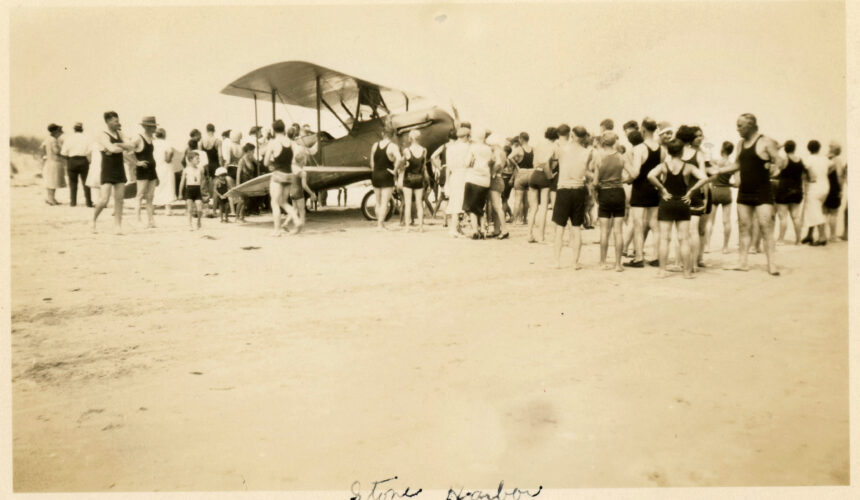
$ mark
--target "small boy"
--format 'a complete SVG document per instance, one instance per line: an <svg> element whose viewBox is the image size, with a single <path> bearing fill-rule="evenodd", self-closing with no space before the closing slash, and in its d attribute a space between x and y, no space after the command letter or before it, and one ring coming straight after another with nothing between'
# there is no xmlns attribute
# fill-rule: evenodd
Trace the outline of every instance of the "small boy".
<svg viewBox="0 0 860 500"><path fill-rule="evenodd" d="M198 151L190 150L186 154L186 165L182 171L179 189L180 196L186 200L186 210L189 226L189 230L193 231L194 227L192 223L192 208L196 208L197 224L197 229L201 229L201 221L203 206L201 188L202 170L199 166L200 159Z"/></svg>
<svg viewBox="0 0 860 500"><path fill-rule="evenodd" d="M217 197L216 202L216 208L220 213L220 222L225 223L229 222L228 218L229 208L229 198L227 195L228 191L233 188L233 184L232 179L229 178L227 169L223 167L218 167L215 172L214 189Z"/></svg>

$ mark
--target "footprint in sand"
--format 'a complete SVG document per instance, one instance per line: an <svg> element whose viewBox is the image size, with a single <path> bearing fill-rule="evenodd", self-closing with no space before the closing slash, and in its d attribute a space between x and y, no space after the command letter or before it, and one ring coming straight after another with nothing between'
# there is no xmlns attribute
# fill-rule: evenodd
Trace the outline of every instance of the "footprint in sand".
<svg viewBox="0 0 860 500"><path fill-rule="evenodd" d="M657 471L655 471L648 474L648 479L653 482L657 484L657 486L668 486L668 481L664 474Z"/></svg>
<svg viewBox="0 0 860 500"><path fill-rule="evenodd" d="M95 414L100 414L102 413L106 410L102 408L98 408L94 409L89 409L82 413L79 417L78 422L82 422L90 417Z"/></svg>

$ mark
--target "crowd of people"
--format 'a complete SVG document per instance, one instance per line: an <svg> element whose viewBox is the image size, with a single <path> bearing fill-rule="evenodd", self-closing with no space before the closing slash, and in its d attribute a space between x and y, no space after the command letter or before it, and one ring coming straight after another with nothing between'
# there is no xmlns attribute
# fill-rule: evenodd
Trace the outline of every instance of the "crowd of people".
<svg viewBox="0 0 860 500"><path fill-rule="evenodd" d="M316 152L316 145L306 146L315 137L309 126L292 125L287 134L281 121L276 122L272 128L252 127L244 141L242 131L228 130L217 136L214 125L208 124L203 135L198 129L191 130L183 149L168 144L166 132L151 115L140 121L141 133L127 135L123 130L117 113L110 111L103 114L106 128L93 137L85 136L82 123L75 123L73 134L64 134L61 126L52 123L48 128L50 136L41 144L46 204L57 205L55 190L68 186L70 190L70 205L76 207L79 183L88 206L94 208L92 227L95 232L99 215L112 200L115 232L122 233L122 211L127 189L135 189L136 213L139 221L142 210L146 210L148 228L155 228L155 207L164 207L166 214L171 216L176 202L184 201L190 230L199 228L203 217L219 217L222 223L230 222L229 216L244 222L246 214L261 214L273 207L268 196L244 197L227 193L235 186L279 168L283 169L283 157L278 160L279 146L288 134L290 158L301 178L307 180L299 168ZM287 223L292 222L299 231L304 223L304 207L280 202L276 204L276 220L284 209L287 213ZM342 194L344 206L347 200L345 190L338 190L338 205ZM316 193L302 193L311 201L316 202ZM323 206L326 197L321 195Z"/></svg>
<svg viewBox="0 0 860 500"><path fill-rule="evenodd" d="M731 205L736 204L739 235L739 261L732 269L747 270L749 251L766 253L769 274L779 275L773 256L776 239L785 244L790 220L796 244L819 246L836 241L838 213L844 210L842 238L847 239L846 165L841 146L833 141L824 155L819 141L809 141L803 158L793 140L779 142L760 133L755 115L743 114L737 120L739 143L723 142L718 155L711 152L701 128L694 125L673 126L650 118L626 122L619 137L610 118L602 121L598 132L564 124L546 128L544 139L533 146L526 132L506 139L458 120L446 143L431 153L422 146L418 129L401 138L388 127L370 150L371 183L375 191L378 229L385 230L391 198L402 200L400 225L423 231L426 211L435 215L447 201L442 221L452 237L509 239L509 224L525 224L529 243L545 242L547 219L551 211L554 255L559 268L567 231L574 269L579 269L583 229L600 228L600 267L616 271L656 265L662 277L670 270L670 254L674 254L674 267L690 278L705 264L703 256L709 246L716 215L721 214L723 228L722 251L728 253L732 228ZM310 127L275 121L269 131L253 126L244 142L241 131L225 131L219 138L213 125L191 131L184 151L167 145L165 132L151 115L140 120L141 133L125 135L116 112L104 112L106 128L92 140L83 135L82 123L74 124L74 133L67 137L58 124L48 126L50 137L42 143L43 173L47 204L56 205L55 190L70 185L70 204L75 207L80 183L87 206L94 207L92 225L95 233L100 214L113 199L115 232L121 232L123 202L128 181L135 181L138 220L145 206L148 227L155 227L154 207L164 205L169 216L173 202L184 199L189 229L200 229L205 210L225 221L271 210L274 236L302 231L307 202L316 202L318 194L309 189L305 169L319 148ZM231 193L231 188L271 171L268 197L249 198ZM650 234L655 247L651 260L645 258L645 244ZM608 262L610 241L614 242L613 260ZM92 187L98 190L98 200L91 195Z"/></svg>
<svg viewBox="0 0 860 500"><path fill-rule="evenodd" d="M784 244L789 218L794 224L795 244L823 245L837 240L838 211L844 210L842 239L847 239L846 165L840 144L831 142L827 156L821 154L821 144L814 140L808 142L806 159L798 157L794 140L780 143L760 133L755 115L743 113L737 121L738 145L724 141L717 157L705 146L703 129L694 125L673 126L650 118L623 124L624 145L610 119L604 120L595 134L583 127L564 124L547 128L543 140L532 146L528 132L504 139L485 130L472 130L470 122L457 123L446 143L429 156L417 142L419 131L412 131L400 146L393 130L386 129L371 151L372 181L379 210L378 227L384 229L389 199L399 190L405 200L401 226L413 217L412 200L417 208L418 230L423 230L424 192L442 185L445 193L437 198L436 211L447 200L444 223L453 237L465 236L472 239L509 238L508 223L526 224L529 243L545 241L548 212L555 227L553 241L556 264L561 268L565 234L573 251L572 266L579 270L583 229L600 228L600 266L605 269L660 267L658 276L668 276L671 251L674 247L674 267L689 279L706 264L704 260L718 211L723 223L723 253L728 253L732 229L732 204L736 204L739 233L739 261L729 269L747 271L749 252L764 252L769 274L780 275L774 259L777 218L780 242ZM645 259L645 241L652 233L656 258ZM614 262L608 262L609 242L614 241ZM802 238L802 227L809 227L806 236Z"/></svg>

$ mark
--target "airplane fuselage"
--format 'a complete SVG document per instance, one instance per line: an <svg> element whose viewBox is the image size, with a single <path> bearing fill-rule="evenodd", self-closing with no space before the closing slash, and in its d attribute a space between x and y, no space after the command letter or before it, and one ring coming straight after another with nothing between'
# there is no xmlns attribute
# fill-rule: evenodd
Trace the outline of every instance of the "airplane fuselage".
<svg viewBox="0 0 860 500"><path fill-rule="evenodd" d="M428 150L428 155L447 141L449 131L455 125L451 115L436 107L426 109L406 112L355 123L347 136L332 140L321 139L321 167L308 168L308 185L312 190L332 189L370 178L370 152L374 143L380 140L385 123L389 120L398 133L398 140L404 145L403 139L412 129L419 129L421 133L418 142ZM327 167L366 167L351 172L335 171L327 172Z"/></svg>

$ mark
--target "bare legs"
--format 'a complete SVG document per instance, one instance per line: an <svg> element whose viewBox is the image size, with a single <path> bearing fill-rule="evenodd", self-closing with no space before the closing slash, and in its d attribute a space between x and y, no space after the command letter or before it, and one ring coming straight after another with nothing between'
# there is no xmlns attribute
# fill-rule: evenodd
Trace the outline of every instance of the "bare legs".
<svg viewBox="0 0 860 500"><path fill-rule="evenodd" d="M543 188L539 189L533 188L529 188L528 193L528 227L529 231L528 242L534 242L538 241L543 242L545 239L545 233L547 209L549 194L549 188ZM540 240L535 239L535 226L537 226L540 234Z"/></svg>
<svg viewBox="0 0 860 500"><path fill-rule="evenodd" d="M523 206L523 199L526 194L526 190L522 189L515 188L514 192L513 211L512 222L516 223L518 219L522 218L523 221L527 218L522 214Z"/></svg>
<svg viewBox="0 0 860 500"><path fill-rule="evenodd" d="M501 237L508 233L504 206L502 198L502 193L497 191L490 191L490 198L494 216L494 221L496 232L498 232Z"/></svg>
<svg viewBox="0 0 860 500"><path fill-rule="evenodd" d="M614 238L615 258L615 262L614 269L619 272L624 270L621 264L621 258L623 247L623 219L613 217L609 218L605 217L599 217L600 233L600 262L601 268L605 270L611 269L614 267L606 264L606 259L608 251L608 242L610 233L613 233Z"/></svg>
<svg viewBox="0 0 860 500"><path fill-rule="evenodd" d="M116 234L121 234L122 213L124 197L124 183L119 183L115 184L103 184L100 189L100 200L94 208L92 232L96 233L96 223L99 215L106 206L112 191L114 195L114 225Z"/></svg>
<svg viewBox="0 0 860 500"><path fill-rule="evenodd" d="M195 228L192 221L193 219L193 209L196 208L196 217L197 221L196 225L196 229L200 229L202 225L201 221L202 217L203 208L203 204L202 200L186 200L186 211L189 230L193 231Z"/></svg>
<svg viewBox="0 0 860 500"><path fill-rule="evenodd" d="M834 242L838 240L837 235L836 237L837 232L838 210L832 210L826 214L826 219L830 230L829 235L829 241Z"/></svg>
<svg viewBox="0 0 860 500"><path fill-rule="evenodd" d="M722 211L721 215L723 227L723 244L722 253L726 254L729 253L729 242L731 235L732 230L731 217L731 204L723 204L722 207Z"/></svg>
<svg viewBox="0 0 860 500"><path fill-rule="evenodd" d="M668 276L667 265L669 251L669 247L673 225L677 225L677 236L679 240L679 249L681 265L683 272L684 278L692 278L691 266L690 233L690 221L659 221L659 241L658 250L660 266L658 277L664 278Z"/></svg>
<svg viewBox="0 0 860 500"><path fill-rule="evenodd" d="M801 236L801 216L800 204L778 204L777 206L779 221L779 243L785 243L785 235L787 231L789 217L791 219L794 230L795 240L795 244L800 244Z"/></svg>
<svg viewBox="0 0 860 500"><path fill-rule="evenodd" d="M538 204L539 190L535 188L528 188L528 210L527 214L528 234L528 242L532 243L536 242L534 235L534 226L536 213L538 209Z"/></svg>
<svg viewBox="0 0 860 500"><path fill-rule="evenodd" d="M536 214L537 221L537 226L540 232L540 242L545 241L546 235L546 218L548 210L548 204L551 192L549 188L541 188L539 194L539 205Z"/></svg>
<svg viewBox="0 0 860 500"><path fill-rule="evenodd" d="M286 226L291 219L298 226L300 223L296 209L286 202L286 195L288 190L285 185L278 182L272 182L270 185L270 201L273 218L273 236L280 236L282 226L280 218L280 212L282 207L287 214L283 225Z"/></svg>
<svg viewBox="0 0 860 500"><path fill-rule="evenodd" d="M146 201L146 209L148 221L147 228L155 228L154 219L154 207L153 203L155 191L157 184L157 180L136 180L137 192L136 199L137 203L136 212L137 220L140 221L141 219L140 215L142 202Z"/></svg>
<svg viewBox="0 0 860 500"><path fill-rule="evenodd" d="M738 264L729 269L745 271L749 270L748 261L749 248L751 243L753 223L757 222L760 227L760 234L764 241L764 250L766 254L769 273L774 276L779 275L773 256L775 248L774 234L773 205L765 204L754 206L738 204L739 235L740 239L739 260Z"/></svg>
<svg viewBox="0 0 860 500"><path fill-rule="evenodd" d="M691 265L692 272L697 272L698 269L697 260L699 254L699 250L702 243L699 232L699 227L702 216L696 215L692 215L689 222L690 232L689 250L693 258L688 262L685 258L683 261L682 267L688 263L692 264ZM684 249L678 249L682 252Z"/></svg>
<svg viewBox="0 0 860 500"><path fill-rule="evenodd" d="M579 263L582 242L581 233L581 226L570 226L570 241L569 243L573 251L573 256L572 263L575 270L581 269L581 265ZM558 225L556 224L554 243L554 247L556 263L556 268L561 268L561 252L563 244L563 237L565 226Z"/></svg>
<svg viewBox="0 0 860 500"><path fill-rule="evenodd" d="M633 223L633 239L635 256L633 262L637 263L644 261L644 246L649 230L654 232L657 237L657 241L655 241L655 246L659 248L659 229L657 218L657 207L630 207L630 217Z"/></svg>
<svg viewBox="0 0 860 500"><path fill-rule="evenodd" d="M406 187L403 188L404 200L404 212L406 215L407 219L411 219L413 200L413 194L414 196L418 219L418 231L423 233L424 213L424 189L422 188L414 189ZM407 224L407 232L409 229L409 224Z"/></svg>
<svg viewBox="0 0 860 500"><path fill-rule="evenodd" d="M385 223L388 213L388 206L391 198L393 187L384 187L382 188L374 188L376 200L376 205L377 227L380 231L385 229Z"/></svg>

